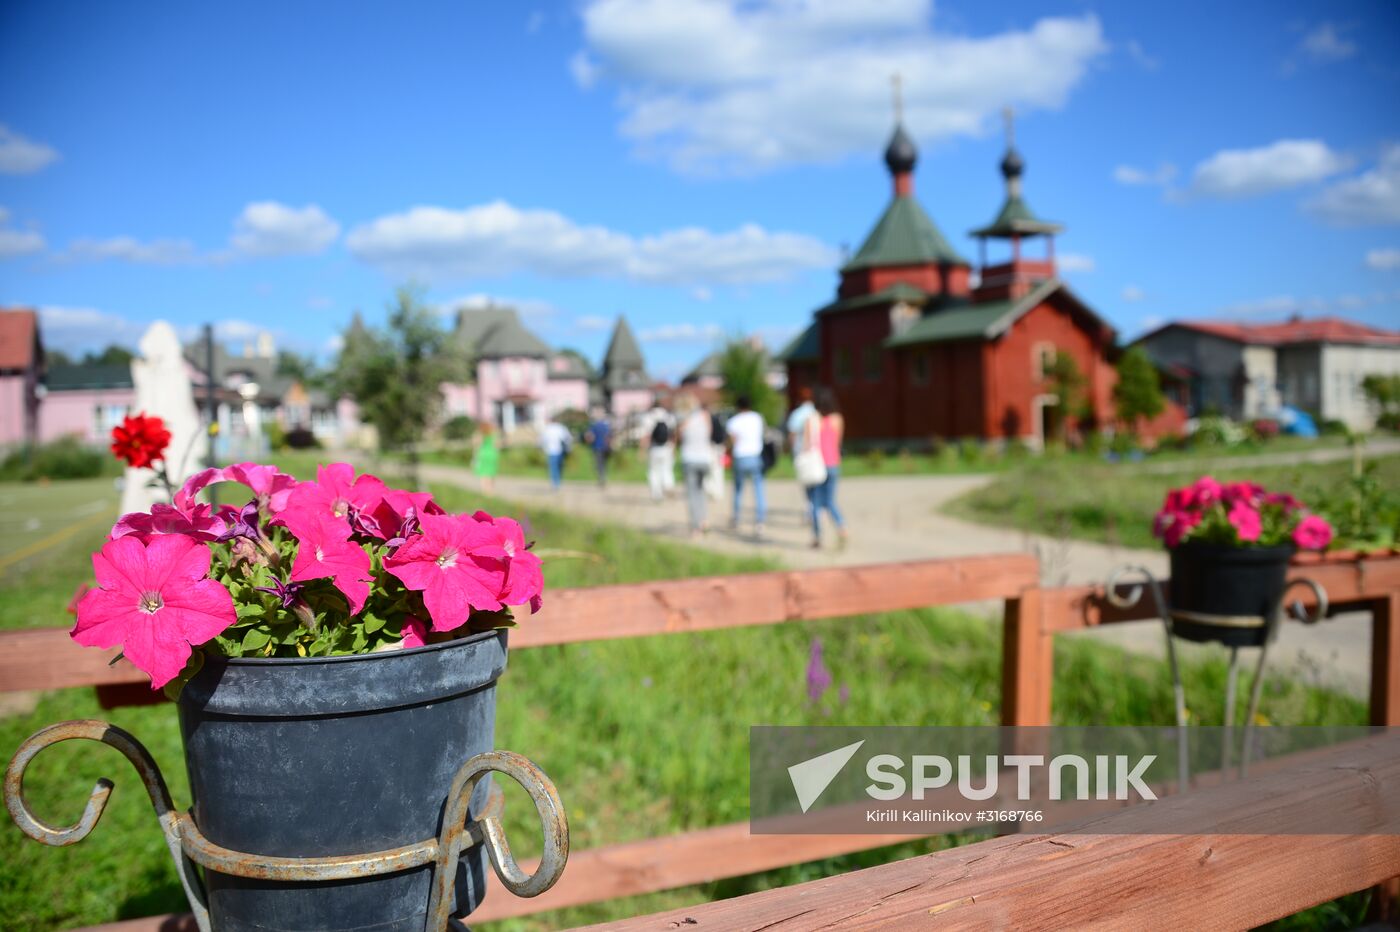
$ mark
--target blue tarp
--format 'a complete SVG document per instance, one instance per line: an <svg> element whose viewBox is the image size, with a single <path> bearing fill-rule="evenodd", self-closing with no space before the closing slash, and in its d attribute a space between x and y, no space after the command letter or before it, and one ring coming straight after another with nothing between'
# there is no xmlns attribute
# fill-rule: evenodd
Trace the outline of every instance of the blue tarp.
<svg viewBox="0 0 1400 932"><path fill-rule="evenodd" d="M1318 436L1318 431L1315 423L1310 415L1305 412L1290 406L1285 406L1280 409L1277 419L1283 433L1297 436L1314 438Z"/></svg>

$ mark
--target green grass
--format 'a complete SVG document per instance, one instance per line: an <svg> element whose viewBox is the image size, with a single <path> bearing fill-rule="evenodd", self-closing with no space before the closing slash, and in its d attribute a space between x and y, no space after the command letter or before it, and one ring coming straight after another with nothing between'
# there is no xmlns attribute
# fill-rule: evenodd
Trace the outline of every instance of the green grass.
<svg viewBox="0 0 1400 932"><path fill-rule="evenodd" d="M1194 462L1190 467L1167 472L1147 471L1136 465L1074 464L1052 461L1037 462L999 477L986 486L967 493L947 505L949 513L981 523L1014 527L1049 536L1085 539L1128 547L1155 548L1160 545L1151 535L1151 522L1169 489L1185 485L1207 473L1221 480L1248 480L1260 483L1272 491L1290 491L1306 502L1318 501L1322 492L1346 482L1353 472L1350 461L1272 466L1239 466L1226 460ZM1400 488L1400 455L1376 458L1377 479L1383 487Z"/></svg>
<svg viewBox="0 0 1400 932"><path fill-rule="evenodd" d="M945 443L937 453L875 450L859 452L848 451L842 462L842 477L932 475L1015 472L1033 462L1057 462L1066 468L1105 465L1103 454L1059 451L1040 458L1017 446L1003 450L971 440ZM1169 450L1153 453L1148 460L1159 464L1206 458L1228 459L1244 456L1339 447L1345 443L1340 437L1304 438L1287 436L1261 442L1240 444L1229 448ZM518 444L501 450L500 475L505 476L544 479L548 475L543 453L531 445ZM614 450L609 465L609 481L646 483L646 454L634 447ZM565 461L565 480L595 480L593 453L579 444ZM470 447L425 450L419 455L424 463L468 467L473 456ZM790 456L781 456L768 478L795 479Z"/></svg>
<svg viewBox="0 0 1400 932"><path fill-rule="evenodd" d="M995 724L999 713L1000 626L956 610L921 610L809 623L535 648L514 653L499 692L497 745L531 756L553 776L568 806L575 850L741 820L747 815L749 725L756 724ZM0 928L54 929L186 909L153 817L129 767L115 753L69 744L46 751L32 769L28 794L39 814L61 824L74 820L95 778L110 775L118 785L102 823L82 845L64 849L41 848L5 821L0 839ZM540 508L525 515L541 548L588 552L597 558L552 559L546 566L547 585L557 587L767 569L770 561L719 555ZM1060 639L1056 646L1056 722L1067 724L1168 724L1172 707L1163 663L1078 639ZM812 879L970 840L939 838L681 890L587 906L495 925L496 929L545 929L611 919ZM67 718L107 718L145 741L164 771L178 805L190 800L172 705L101 711L88 689L46 693L33 711L0 719L0 749L11 749L40 726ZM1263 705L1274 722L1364 723L1362 702L1297 683L1272 679ZM48 611L59 616L71 590L87 574L85 553L47 559ZM812 638L820 637L837 686L816 706L807 699L804 671ZM508 789L508 832L523 856L538 851L526 798ZM1220 695L1225 667L1217 661L1187 666L1187 695ZM438 498L449 508L517 509L458 489L437 489ZM841 685L849 687L848 701L837 698ZM1211 701L1199 716L1210 723Z"/></svg>

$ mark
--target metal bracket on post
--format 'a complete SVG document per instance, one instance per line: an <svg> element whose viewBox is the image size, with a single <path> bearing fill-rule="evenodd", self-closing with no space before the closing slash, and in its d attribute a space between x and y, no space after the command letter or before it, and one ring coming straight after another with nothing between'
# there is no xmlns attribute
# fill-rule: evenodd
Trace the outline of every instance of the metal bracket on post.
<svg viewBox="0 0 1400 932"><path fill-rule="evenodd" d="M210 932L210 917L203 887L194 865L234 876L277 881L330 881L362 878L428 865L435 867L428 913L428 932L449 928L452 884L460 854L475 845L484 845L498 879L513 894L523 897L539 896L560 878L568 857L569 837L566 813L553 782L530 760L508 751L491 751L471 757L458 769L448 794L441 835L396 848L367 854L322 858L271 857L234 851L215 844L203 836L189 814L176 812L161 772L145 747L128 732L100 720L77 720L50 725L23 741L6 770L4 788L6 807L17 826L32 839L51 846L75 845L94 830L114 785L104 777L96 783L79 822L65 828L53 827L33 815L23 798L23 778L28 765L43 749L65 740L87 739L113 746L133 764L146 787L200 931ZM484 811L475 821L467 822L469 800L480 780L493 771L510 776L530 793L544 831L544 852L535 874L526 874L514 860L500 821L504 797L494 785Z"/></svg>

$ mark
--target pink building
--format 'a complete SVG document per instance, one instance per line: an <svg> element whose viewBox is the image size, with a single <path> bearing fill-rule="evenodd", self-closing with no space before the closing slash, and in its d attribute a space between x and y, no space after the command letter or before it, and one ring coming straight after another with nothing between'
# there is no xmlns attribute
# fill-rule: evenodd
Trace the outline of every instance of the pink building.
<svg viewBox="0 0 1400 932"><path fill-rule="evenodd" d="M467 383L442 385L445 418L466 415L479 422L490 421L508 435L521 427L542 427L548 419L568 409L587 410L589 392L588 373L580 360L569 354L557 353L521 323L514 309L503 307L459 309L452 347L466 359L473 379Z"/></svg>
<svg viewBox="0 0 1400 932"><path fill-rule="evenodd" d="M43 375L43 351L36 312L28 309L0 309L0 449L36 441L39 433L39 412L42 394L41 383Z"/></svg>
<svg viewBox="0 0 1400 932"><path fill-rule="evenodd" d="M130 365L94 365L59 365L48 369L45 376L43 397L39 414L39 440L45 443L65 437L74 437L91 444L106 444L112 429L132 410L135 400L135 392Z"/></svg>

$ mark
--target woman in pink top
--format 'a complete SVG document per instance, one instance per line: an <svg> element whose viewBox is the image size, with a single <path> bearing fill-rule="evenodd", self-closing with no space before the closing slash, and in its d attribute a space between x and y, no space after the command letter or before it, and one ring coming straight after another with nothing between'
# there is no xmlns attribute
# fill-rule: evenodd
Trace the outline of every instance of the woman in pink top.
<svg viewBox="0 0 1400 932"><path fill-rule="evenodd" d="M841 455L840 451L844 432L844 420L837 408L834 392L824 386L815 393L816 414L808 417L805 426L805 444L820 449L827 471L826 480L818 485L806 487L813 530L812 548L821 548L820 514L823 508L829 513L836 527L840 542L844 546L846 539L844 521L835 501L836 489L840 471Z"/></svg>

